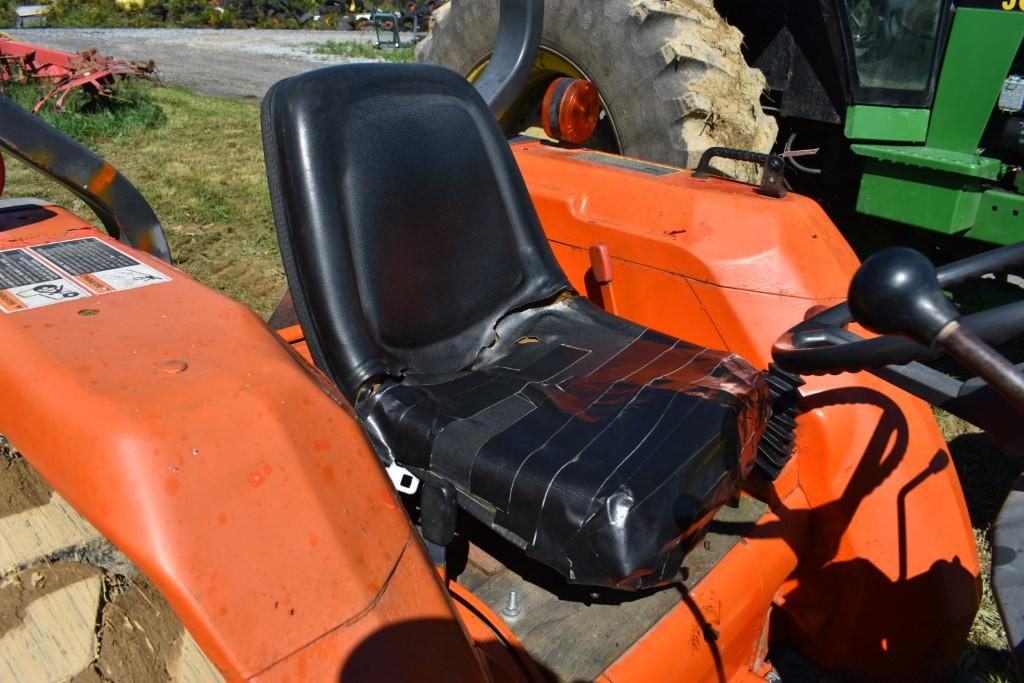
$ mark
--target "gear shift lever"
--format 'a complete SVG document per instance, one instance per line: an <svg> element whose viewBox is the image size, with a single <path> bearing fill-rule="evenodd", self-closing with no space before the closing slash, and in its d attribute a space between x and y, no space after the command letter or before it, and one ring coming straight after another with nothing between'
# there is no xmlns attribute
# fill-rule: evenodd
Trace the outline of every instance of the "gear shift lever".
<svg viewBox="0 0 1024 683"><path fill-rule="evenodd" d="M892 247L879 252L866 260L854 276L849 292L848 304L855 321L876 333L902 335L929 347L937 346L987 382L1017 408L1024 413L1024 375L1003 356L959 322L959 311L944 295L937 281L934 268L927 258L915 250L903 247Z"/></svg>

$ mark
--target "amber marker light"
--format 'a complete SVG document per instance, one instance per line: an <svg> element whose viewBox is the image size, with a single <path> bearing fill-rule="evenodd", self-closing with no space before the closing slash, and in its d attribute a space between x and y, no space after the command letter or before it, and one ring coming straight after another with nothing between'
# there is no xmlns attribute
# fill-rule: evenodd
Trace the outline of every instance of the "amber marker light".
<svg viewBox="0 0 1024 683"><path fill-rule="evenodd" d="M597 87L590 81L565 77L555 79L549 86L542 103L541 117L545 133L553 139L576 145L581 144L592 135L597 125L600 111L600 101Z"/></svg>

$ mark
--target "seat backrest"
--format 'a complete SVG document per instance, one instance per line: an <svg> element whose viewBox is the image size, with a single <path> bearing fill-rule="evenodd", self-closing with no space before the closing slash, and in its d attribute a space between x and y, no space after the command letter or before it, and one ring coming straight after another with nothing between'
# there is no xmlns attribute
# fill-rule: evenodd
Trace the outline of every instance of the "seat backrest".
<svg viewBox="0 0 1024 683"><path fill-rule="evenodd" d="M378 374L453 372L465 368L494 338L494 324L507 312L551 297L569 286L547 244L518 169L494 117L474 89L454 72L435 66L360 64L325 68L278 82L267 94L262 107L263 138L273 210L286 271L298 315L315 361L351 399L362 383Z"/></svg>

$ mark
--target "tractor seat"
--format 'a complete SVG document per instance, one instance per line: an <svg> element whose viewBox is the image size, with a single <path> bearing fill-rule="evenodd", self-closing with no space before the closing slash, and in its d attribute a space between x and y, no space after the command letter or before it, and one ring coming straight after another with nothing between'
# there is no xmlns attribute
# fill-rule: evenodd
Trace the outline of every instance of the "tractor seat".
<svg viewBox="0 0 1024 683"><path fill-rule="evenodd" d="M575 294L553 256L506 141L493 116L475 90L455 73L435 66L362 64L331 67L280 81L267 93L262 110L263 139L274 215L289 286L313 359L354 405L370 441L385 463L397 462L421 476L453 484L461 507L573 583L636 590L677 579L684 554L701 536L714 512L734 495L752 465L770 402L762 375L737 355L691 345L610 315Z"/></svg>

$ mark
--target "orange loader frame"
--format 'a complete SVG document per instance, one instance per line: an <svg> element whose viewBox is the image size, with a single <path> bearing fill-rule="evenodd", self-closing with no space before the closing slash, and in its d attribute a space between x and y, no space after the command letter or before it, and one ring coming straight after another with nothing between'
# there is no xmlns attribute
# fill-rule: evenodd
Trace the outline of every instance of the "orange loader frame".
<svg viewBox="0 0 1024 683"><path fill-rule="evenodd" d="M0 213L0 251L86 237L101 239L170 278L168 282L0 315L0 429L58 493L132 559L160 590L205 653L229 681L404 680L539 680L511 627L463 587L435 572L388 478L344 399L311 363L297 326L273 332L250 311L157 259L122 245L58 206L28 206ZM769 505L757 524L675 607L601 675L603 681L757 681L769 671L768 647L779 642L797 647L818 665L870 680L933 680L954 669L979 601L979 563L957 474L928 405L864 373L808 379L794 457L774 483L749 492ZM841 301L859 262L821 209L803 196L765 197L746 185L719 179L695 179L690 172L534 142L516 142L513 149L555 254L577 290L621 316L695 343L733 351L767 368L772 341L809 311Z"/></svg>

